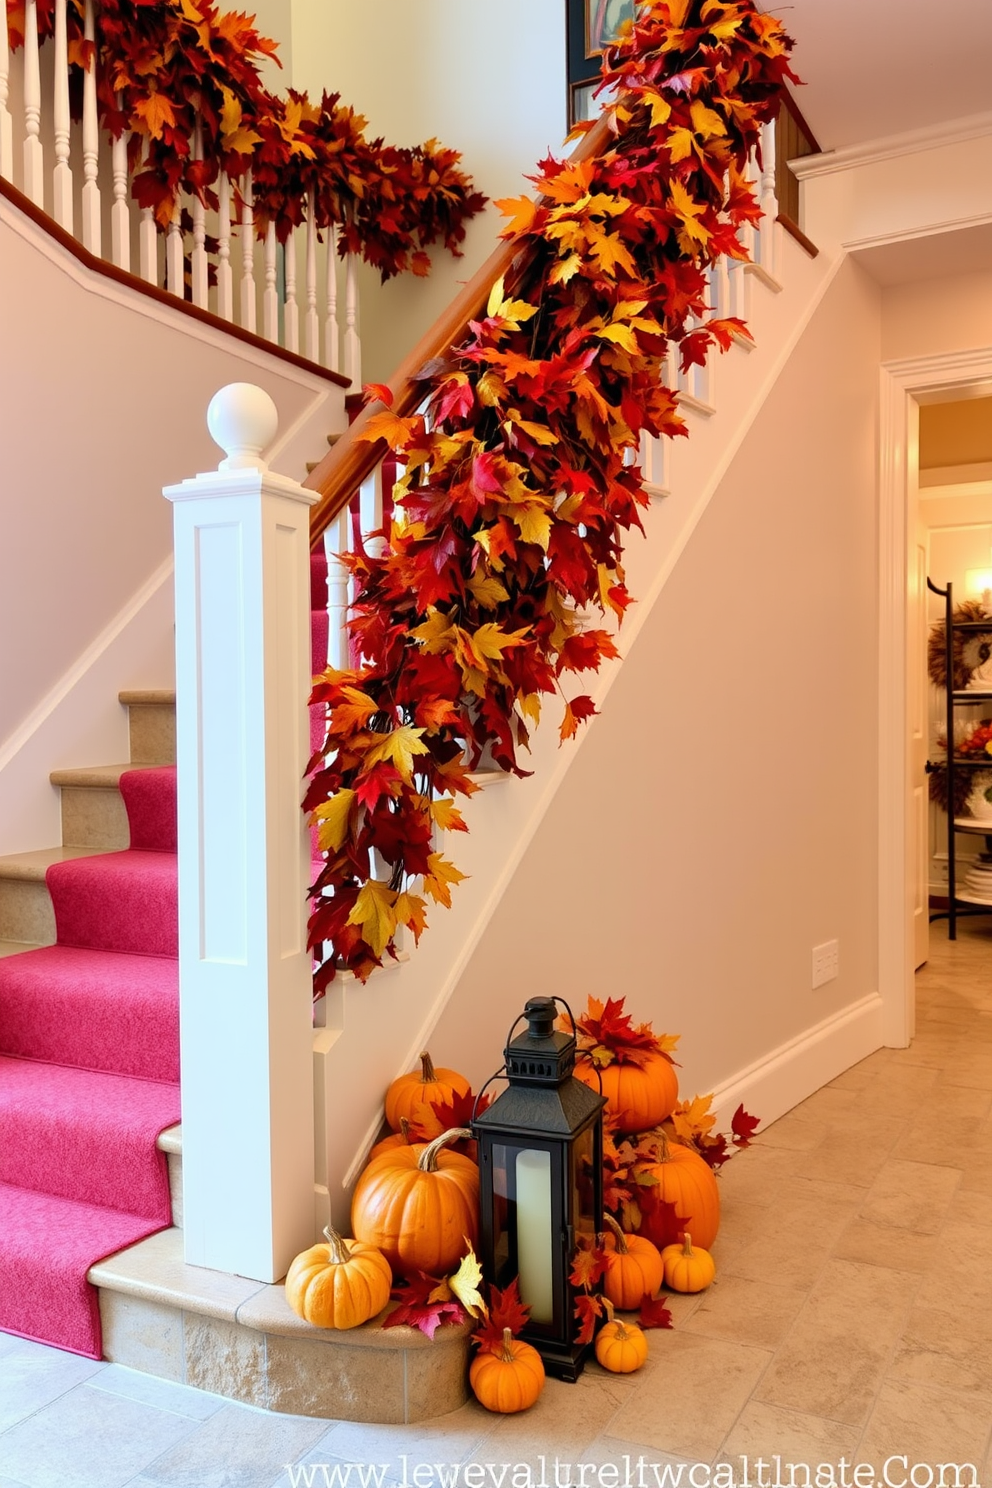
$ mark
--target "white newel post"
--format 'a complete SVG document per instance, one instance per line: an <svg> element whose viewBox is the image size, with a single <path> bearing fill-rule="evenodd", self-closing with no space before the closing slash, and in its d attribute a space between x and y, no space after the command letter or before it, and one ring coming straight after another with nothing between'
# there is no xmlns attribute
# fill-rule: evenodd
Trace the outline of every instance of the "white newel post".
<svg viewBox="0 0 992 1488"><path fill-rule="evenodd" d="M294 1255L314 1242L314 1153L311 960L305 946L309 837L299 805L309 748L309 511L316 494L269 470L261 455L278 428L276 408L267 394L250 384L233 384L217 393L207 414L211 435L228 453L218 469L164 490L175 509L180 972L185 1260L267 1283L280 1279Z"/></svg>

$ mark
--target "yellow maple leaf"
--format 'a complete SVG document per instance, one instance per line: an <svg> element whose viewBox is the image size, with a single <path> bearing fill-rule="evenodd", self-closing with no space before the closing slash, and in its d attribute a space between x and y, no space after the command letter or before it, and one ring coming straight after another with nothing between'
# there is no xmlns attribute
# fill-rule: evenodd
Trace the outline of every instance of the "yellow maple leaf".
<svg viewBox="0 0 992 1488"><path fill-rule="evenodd" d="M536 726L540 723L542 705L540 695L535 692L518 696L517 704L522 714Z"/></svg>
<svg viewBox="0 0 992 1488"><path fill-rule="evenodd" d="M690 109L693 130L707 139L726 135L726 124L720 115L705 105L702 101L697 99L692 102Z"/></svg>
<svg viewBox="0 0 992 1488"><path fill-rule="evenodd" d="M536 544L546 551L549 545L552 522L546 507L530 502L512 508L509 514L517 528L523 541Z"/></svg>
<svg viewBox="0 0 992 1488"><path fill-rule="evenodd" d="M381 740L371 748L366 756L366 763L370 765L386 759L394 764L402 778L409 783L412 777L414 756L428 752L428 747L421 739L425 729L404 725L383 736Z"/></svg>
<svg viewBox="0 0 992 1488"><path fill-rule="evenodd" d="M580 269L582 261L580 254L576 252L571 252L564 258L558 260L553 266L550 272L549 277L551 283L568 283Z"/></svg>
<svg viewBox="0 0 992 1488"><path fill-rule="evenodd" d="M312 813L314 821L318 826L318 840L321 851L326 853L339 851L347 835L350 811L357 792L350 789L340 789L330 800L319 804Z"/></svg>
<svg viewBox="0 0 992 1488"><path fill-rule="evenodd" d="M428 609L427 621L409 631L410 636L420 641L426 654L437 654L453 649L455 642L455 630L448 617L431 605Z"/></svg>
<svg viewBox="0 0 992 1488"><path fill-rule="evenodd" d="M682 227L678 234L680 241L685 249L691 253L691 239L703 244L709 241L710 232L698 219L706 209L704 202L694 200L686 189L678 179L672 178L669 184L671 207L680 220Z"/></svg>
<svg viewBox="0 0 992 1488"><path fill-rule="evenodd" d="M491 575L486 576L480 570L468 581L467 588L483 609L494 609L501 603L509 599L508 591L499 579Z"/></svg>
<svg viewBox="0 0 992 1488"><path fill-rule="evenodd" d="M508 634L501 630L495 622L487 622L470 634L471 647L479 657L499 661L503 651L523 644L527 634L525 629Z"/></svg>
<svg viewBox="0 0 992 1488"><path fill-rule="evenodd" d="M506 393L506 384L495 370L490 369L480 378L476 387L476 396L480 404L485 407L494 406L498 404Z"/></svg>
<svg viewBox="0 0 992 1488"><path fill-rule="evenodd" d="M637 355L640 349L635 335L628 325L616 324L611 324L596 333L598 337L616 344L632 355Z"/></svg>
<svg viewBox="0 0 992 1488"><path fill-rule="evenodd" d="M395 910L397 892L381 881L371 878L361 889L348 919L348 924L360 926L363 937L376 956L381 957L396 927L397 921Z"/></svg>
<svg viewBox="0 0 992 1488"><path fill-rule="evenodd" d="M437 826L443 830L467 830L466 824L460 811L448 797L442 797L431 802L429 806L429 812L432 819Z"/></svg>
<svg viewBox="0 0 992 1488"><path fill-rule="evenodd" d="M551 430L545 426L532 421L523 419L516 410L509 410L509 421L524 430L536 443L545 446L556 444L559 437Z"/></svg>
<svg viewBox="0 0 992 1488"><path fill-rule="evenodd" d="M635 263L623 240L616 234L605 234L590 242L590 251L597 261L601 269L612 277L615 277L614 270L618 267L633 278L637 272Z"/></svg>
<svg viewBox="0 0 992 1488"><path fill-rule="evenodd" d="M672 130L668 139L668 144L672 163L678 163L687 158L693 153L695 146L692 132L689 128L680 126Z"/></svg>
<svg viewBox="0 0 992 1488"><path fill-rule="evenodd" d="M397 924L402 924L412 931L415 942L419 942L420 935L427 925L425 900L420 896L404 891L399 894L393 908Z"/></svg>
<svg viewBox="0 0 992 1488"><path fill-rule="evenodd" d="M532 228L539 205L530 197L522 196L515 198L496 199L495 204L502 214L510 219L501 231L500 236L506 238L525 233Z"/></svg>
<svg viewBox="0 0 992 1488"><path fill-rule="evenodd" d="M433 899L447 907L451 907L450 885L457 884L465 879L466 875L459 870L439 853L431 853L428 858L428 873L424 875L423 884L424 889Z"/></svg>
<svg viewBox="0 0 992 1488"><path fill-rule="evenodd" d="M448 1286L468 1313L473 1316L485 1316L487 1312L486 1306L478 1287L482 1280L482 1270L470 1243L466 1237L467 1251L454 1274L448 1278Z"/></svg>
<svg viewBox="0 0 992 1488"><path fill-rule="evenodd" d="M651 125L656 128L666 124L671 114L671 105L655 89L644 89L642 96L649 105L651 110Z"/></svg>

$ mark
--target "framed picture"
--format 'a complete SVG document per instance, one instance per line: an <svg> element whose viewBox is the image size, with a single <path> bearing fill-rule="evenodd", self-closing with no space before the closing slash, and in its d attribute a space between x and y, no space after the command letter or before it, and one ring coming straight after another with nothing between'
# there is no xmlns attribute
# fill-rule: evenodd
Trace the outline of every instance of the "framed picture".
<svg viewBox="0 0 992 1488"><path fill-rule="evenodd" d="M583 0L585 28L585 48L587 58L597 57L616 38L622 25L634 17L635 0Z"/></svg>
<svg viewBox="0 0 992 1488"><path fill-rule="evenodd" d="M567 42L568 116L569 127L580 121L595 119L601 111L605 96L592 97L600 77L602 51L615 40L624 22L633 18L636 0L566 0Z"/></svg>

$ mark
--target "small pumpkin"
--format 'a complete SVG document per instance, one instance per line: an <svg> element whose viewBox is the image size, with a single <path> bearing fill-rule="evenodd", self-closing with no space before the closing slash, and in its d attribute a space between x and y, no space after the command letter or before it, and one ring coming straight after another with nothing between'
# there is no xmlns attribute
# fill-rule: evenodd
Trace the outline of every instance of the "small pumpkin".
<svg viewBox="0 0 992 1488"><path fill-rule="evenodd" d="M285 1282L286 1300L298 1315L315 1326L343 1330L358 1326L377 1315L388 1303L392 1282L390 1264L376 1247L360 1241L345 1241L334 1229L324 1228L327 1244L318 1244L297 1256L290 1265Z"/></svg>
<svg viewBox="0 0 992 1488"><path fill-rule="evenodd" d="M388 1149L372 1159L359 1177L352 1203L352 1226L356 1237L380 1249L394 1269L406 1272L421 1270L437 1277L448 1274L464 1255L466 1240L474 1246L478 1235L479 1170L475 1163L461 1154L445 1150L449 1144L472 1135L466 1128L453 1128L428 1143L415 1143Z"/></svg>
<svg viewBox="0 0 992 1488"><path fill-rule="evenodd" d="M673 1062L661 1052L639 1051L641 1063L615 1060L601 1068L597 1067L588 1055L577 1057L574 1075L598 1092L602 1078L602 1093L607 1099L610 1113L616 1118L617 1130L625 1134L643 1132L658 1125L672 1113L678 1098L678 1081Z"/></svg>
<svg viewBox="0 0 992 1488"><path fill-rule="evenodd" d="M388 1125L397 1133L400 1129L400 1121L403 1116L411 1123L416 1122L430 1138L440 1134L443 1128L431 1108L431 1103L446 1104L456 1095L464 1096L471 1092L469 1082L457 1072L443 1067L434 1067L429 1052L423 1051L420 1056L422 1069L399 1076L389 1085L385 1100L385 1114Z"/></svg>
<svg viewBox="0 0 992 1488"><path fill-rule="evenodd" d="M595 1352L598 1362L607 1370L614 1373L627 1373L637 1371L644 1363L648 1354L648 1342L645 1334L637 1323L619 1321L615 1318L613 1305L607 1297L603 1303L608 1319L596 1336Z"/></svg>
<svg viewBox="0 0 992 1488"><path fill-rule="evenodd" d="M715 1277L715 1264L709 1252L701 1247L693 1247L691 1233L685 1232L682 1243L666 1246L661 1254L664 1271L664 1280L671 1289L683 1293L693 1293L707 1288Z"/></svg>
<svg viewBox="0 0 992 1488"><path fill-rule="evenodd" d="M637 1164L636 1172L653 1178L654 1182L643 1190L642 1218L637 1231L661 1249L679 1241L687 1229L705 1249L711 1246L719 1229L720 1207L719 1189L713 1171L701 1157L687 1146L671 1141L662 1133L659 1159Z"/></svg>
<svg viewBox="0 0 992 1488"><path fill-rule="evenodd" d="M627 1235L611 1216L604 1215L607 1232L604 1238L606 1253L606 1269L603 1276L603 1290L614 1306L625 1311L636 1310L645 1295L654 1296L662 1283L664 1270L660 1253L651 1241L638 1235Z"/></svg>
<svg viewBox="0 0 992 1488"><path fill-rule="evenodd" d="M502 1347L495 1352L479 1352L472 1361L469 1372L470 1385L477 1399L488 1410L501 1413L516 1413L532 1406L544 1387L545 1371L539 1352L529 1344L513 1337L510 1328L504 1328Z"/></svg>
<svg viewBox="0 0 992 1488"><path fill-rule="evenodd" d="M369 1154L368 1162L384 1152L397 1147L412 1145L413 1139L410 1124L406 1117L400 1117L399 1130L384 1137L373 1146Z"/></svg>

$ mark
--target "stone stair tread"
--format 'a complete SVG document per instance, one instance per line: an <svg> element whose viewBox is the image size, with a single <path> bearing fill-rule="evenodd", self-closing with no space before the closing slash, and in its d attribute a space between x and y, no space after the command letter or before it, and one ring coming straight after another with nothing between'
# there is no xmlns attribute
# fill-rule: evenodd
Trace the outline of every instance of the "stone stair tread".
<svg viewBox="0 0 992 1488"><path fill-rule="evenodd" d="M176 1125L166 1128L160 1133L156 1144L159 1149L167 1153L181 1155L182 1149L182 1131L181 1122Z"/></svg>
<svg viewBox="0 0 992 1488"><path fill-rule="evenodd" d="M60 846L0 856L0 879L44 883L47 870L52 864L98 855L98 850L84 846Z"/></svg>
<svg viewBox="0 0 992 1488"><path fill-rule="evenodd" d="M118 699L122 705L152 705L175 704L176 696L174 689L129 689L118 692Z"/></svg>
<svg viewBox="0 0 992 1488"><path fill-rule="evenodd" d="M116 789L121 775L128 770L139 768L154 768L154 766L128 762L119 764L96 765L87 767L64 767L51 771L49 777L53 785L62 787Z"/></svg>

